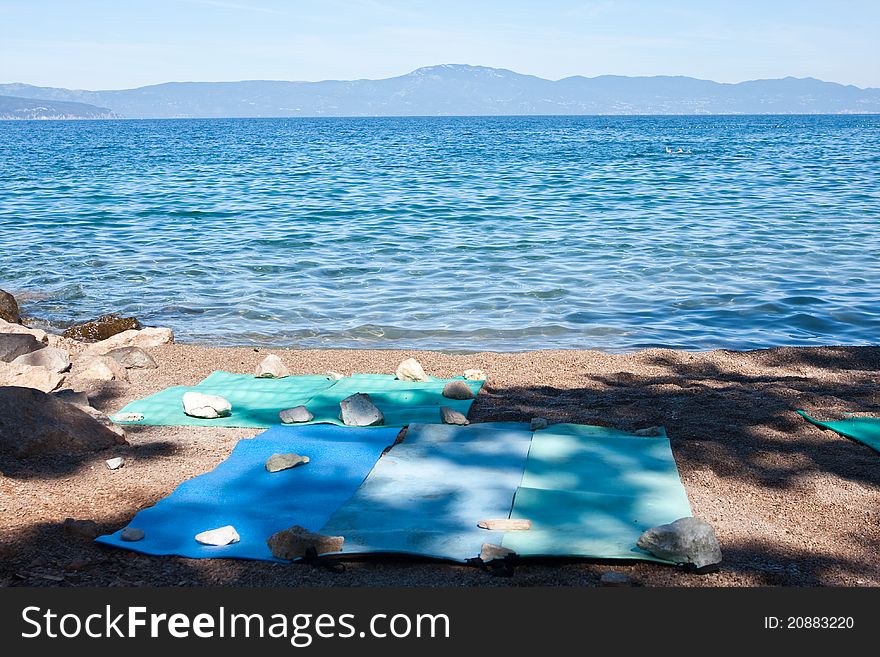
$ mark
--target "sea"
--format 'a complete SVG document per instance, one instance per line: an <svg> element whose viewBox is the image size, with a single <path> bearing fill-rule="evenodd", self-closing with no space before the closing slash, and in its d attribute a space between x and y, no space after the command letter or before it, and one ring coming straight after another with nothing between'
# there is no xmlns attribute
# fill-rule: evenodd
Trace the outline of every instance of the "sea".
<svg viewBox="0 0 880 657"><path fill-rule="evenodd" d="M180 342L221 345L510 351L594 348L618 353L657 346L688 350L761 348L784 345L860 345L880 343L880 116L670 116L480 117L41 121L0 121L0 287L15 294L32 323L54 330L110 312L136 316L146 325L170 326Z"/></svg>

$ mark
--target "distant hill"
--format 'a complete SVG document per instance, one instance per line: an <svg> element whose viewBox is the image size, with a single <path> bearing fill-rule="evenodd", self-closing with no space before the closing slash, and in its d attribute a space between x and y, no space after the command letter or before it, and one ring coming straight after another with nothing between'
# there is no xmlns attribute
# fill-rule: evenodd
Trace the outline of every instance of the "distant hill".
<svg viewBox="0 0 880 657"><path fill-rule="evenodd" d="M378 80L303 82L267 81L215 82L174 82L125 90L89 91L39 87L22 84L1 84L0 93L52 101L95 104L129 118L459 115L698 114L757 114L880 113L880 89L866 89L808 78L787 78L727 84L679 76L631 77L606 75L591 78L576 76L553 81L508 70L466 65L442 65L422 68L401 76Z"/></svg>
<svg viewBox="0 0 880 657"><path fill-rule="evenodd" d="M79 102L16 97L0 95L0 120L17 119L84 119L117 118L116 114L109 109Z"/></svg>

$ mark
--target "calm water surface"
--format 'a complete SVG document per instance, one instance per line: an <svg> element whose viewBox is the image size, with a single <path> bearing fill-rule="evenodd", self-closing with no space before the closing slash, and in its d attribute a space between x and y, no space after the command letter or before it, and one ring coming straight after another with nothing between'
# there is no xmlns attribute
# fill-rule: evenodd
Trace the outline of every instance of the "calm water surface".
<svg viewBox="0 0 880 657"><path fill-rule="evenodd" d="M457 349L597 348L625 351L653 345L696 349L821 344L877 344L880 335L880 117L562 117L0 122L0 287L23 295L25 312L58 328L111 310L136 315L148 324L172 326L181 341L314 347L407 347Z"/></svg>

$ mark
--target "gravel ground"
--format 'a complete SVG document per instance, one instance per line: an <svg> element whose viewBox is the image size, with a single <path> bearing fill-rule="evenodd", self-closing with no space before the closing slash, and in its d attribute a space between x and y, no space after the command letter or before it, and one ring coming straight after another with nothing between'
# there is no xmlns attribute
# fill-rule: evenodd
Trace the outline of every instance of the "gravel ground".
<svg viewBox="0 0 880 657"><path fill-rule="evenodd" d="M716 351L700 353L656 349L618 356L589 351L545 351L510 354L483 353L464 355L401 351L224 349L172 344L151 351L160 364L159 370L130 371L131 385L110 385L93 404L107 412L168 386L195 383L216 368L248 373L267 352L280 355L295 374L335 372L392 372L402 358L415 355L432 375L451 376L473 367L484 369L490 377L469 414L473 422L527 420L537 415L556 421L602 424L628 430L658 424L666 425L681 475L695 513L715 526L725 558L719 572L703 576L658 564L567 561L528 562L517 566L512 577L498 577L472 567L409 559L371 558L348 562L344 574L309 565L154 557L103 547L63 532L61 522L67 517L94 519L107 533L123 527L138 510L168 495L180 482L211 469L227 457L238 439L255 436L255 430L216 428L130 427L129 446L85 456L0 463L0 586L194 586L215 585L288 586L595 586L604 571L622 571L639 586L880 586L880 455L867 447L807 424L792 412L802 407L824 418L847 412L880 415L880 348L790 348L745 352ZM103 463L110 456L125 456L126 467L112 472Z"/></svg>

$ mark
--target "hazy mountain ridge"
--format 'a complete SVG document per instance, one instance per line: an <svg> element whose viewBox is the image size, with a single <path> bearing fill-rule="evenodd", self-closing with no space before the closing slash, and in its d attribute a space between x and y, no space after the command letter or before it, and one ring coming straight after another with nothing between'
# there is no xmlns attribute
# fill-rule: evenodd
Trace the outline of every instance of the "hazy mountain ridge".
<svg viewBox="0 0 880 657"><path fill-rule="evenodd" d="M66 119L96 119L119 118L116 114L108 108L95 106L86 103L0 95L0 120Z"/></svg>
<svg viewBox="0 0 880 657"><path fill-rule="evenodd" d="M614 114L699 114L880 113L880 89L866 89L808 78L787 78L730 84L679 76L630 77L607 75L592 78L574 76L553 81L508 70L466 65L442 65L422 68L401 76L377 80L331 80L315 82L262 81L220 82L173 82L125 90L92 91L39 87L22 84L0 84L0 93L29 98L100 105L128 118L432 115Z"/></svg>

